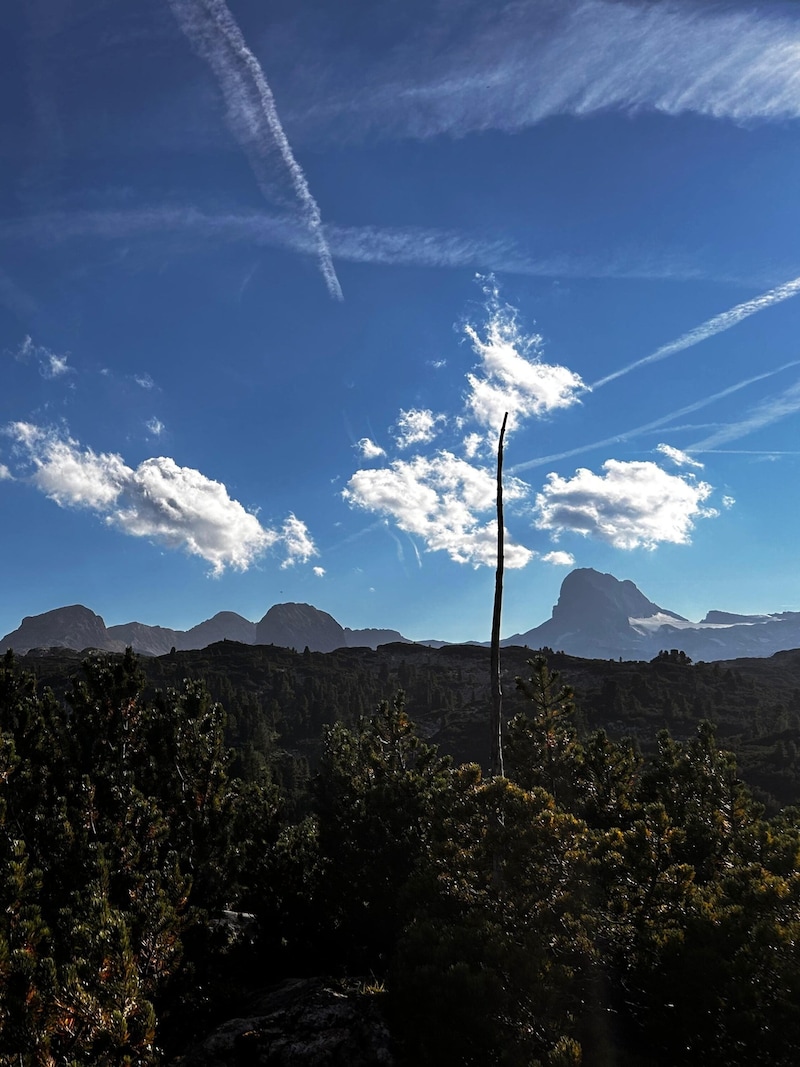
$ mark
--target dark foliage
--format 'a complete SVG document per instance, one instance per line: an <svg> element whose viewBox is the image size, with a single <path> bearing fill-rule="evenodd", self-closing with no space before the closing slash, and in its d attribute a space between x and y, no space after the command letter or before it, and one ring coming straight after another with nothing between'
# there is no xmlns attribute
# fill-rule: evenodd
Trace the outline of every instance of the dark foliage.
<svg viewBox="0 0 800 1067"><path fill-rule="evenodd" d="M467 750L485 686L486 649L388 649L318 655L224 645L139 663L132 655L91 657L69 682L53 658L32 658L39 680L6 656L0 678L0 1065L174 1064L201 1034L230 1015L257 989L290 977L325 975L360 980L389 1015L398 1059L409 1064L606 1067L792 1065L800 1061L800 831L795 808L769 814L738 777L736 756L717 745L722 732L750 757L752 775L775 727L783 726L784 767L792 769L793 686L800 655L783 653L768 684L756 667L690 664L668 653L651 664L587 664L550 654L520 664L518 690L509 685L508 778L485 777L475 763L454 764L439 755L434 736ZM413 706L423 710L424 740L408 716ZM554 668L567 670L575 690L563 684ZM479 735L486 738L486 700Z"/></svg>

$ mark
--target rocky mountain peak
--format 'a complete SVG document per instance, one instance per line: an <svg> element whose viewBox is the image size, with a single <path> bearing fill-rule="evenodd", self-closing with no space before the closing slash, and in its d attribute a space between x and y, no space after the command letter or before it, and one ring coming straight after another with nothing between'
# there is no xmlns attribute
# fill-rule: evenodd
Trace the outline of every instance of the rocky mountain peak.
<svg viewBox="0 0 800 1067"><path fill-rule="evenodd" d="M596 629L628 629L628 618L647 618L660 613L680 621L686 621L680 616L651 602L631 580L620 581L611 574L599 572L591 568L578 568L567 575L562 584L558 603L553 607L552 622L560 627L579 628L584 631Z"/></svg>
<svg viewBox="0 0 800 1067"><path fill-rule="evenodd" d="M273 644L302 651L307 645L311 651L328 652L348 645L347 637L343 628L331 615L308 604L285 603L273 605L256 625L256 644Z"/></svg>
<svg viewBox="0 0 800 1067"><path fill-rule="evenodd" d="M125 647L118 645L108 633L103 619L82 605L72 605L51 610L40 615L24 617L18 629L6 635L0 642L0 652L13 648L15 652L23 653L33 648L46 647L63 647L78 650L91 647L121 650Z"/></svg>

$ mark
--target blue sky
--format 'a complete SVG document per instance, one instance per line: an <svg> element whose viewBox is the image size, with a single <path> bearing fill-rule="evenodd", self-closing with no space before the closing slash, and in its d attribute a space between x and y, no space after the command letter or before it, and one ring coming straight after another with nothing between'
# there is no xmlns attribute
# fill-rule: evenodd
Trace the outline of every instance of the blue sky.
<svg viewBox="0 0 800 1067"><path fill-rule="evenodd" d="M34 0L0 11L0 488L3 559L0 634L28 615L80 601L114 624L134 620L184 629L224 609L258 620L275 601L310 601L351 627L391 626L414 638L486 639L490 628L494 557L493 464L499 425L507 409L505 635L544 621L571 566L590 566L632 580L659 604L698 620L710 608L747 612L800 610L800 573L796 559L800 334L800 12L794 4L521 0L513 3L208 0Z"/></svg>

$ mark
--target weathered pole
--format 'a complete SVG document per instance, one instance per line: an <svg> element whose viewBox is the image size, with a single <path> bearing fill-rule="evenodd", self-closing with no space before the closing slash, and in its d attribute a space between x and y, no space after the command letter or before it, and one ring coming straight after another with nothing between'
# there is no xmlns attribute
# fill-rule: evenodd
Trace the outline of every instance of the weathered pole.
<svg viewBox="0 0 800 1067"><path fill-rule="evenodd" d="M492 707L490 725L491 738L490 753L490 775L495 776L504 776L502 746L502 695L499 648L503 589L504 549L503 487L502 474L504 441L508 412L504 416L499 438L497 457L497 554L493 622L492 626L490 664Z"/></svg>

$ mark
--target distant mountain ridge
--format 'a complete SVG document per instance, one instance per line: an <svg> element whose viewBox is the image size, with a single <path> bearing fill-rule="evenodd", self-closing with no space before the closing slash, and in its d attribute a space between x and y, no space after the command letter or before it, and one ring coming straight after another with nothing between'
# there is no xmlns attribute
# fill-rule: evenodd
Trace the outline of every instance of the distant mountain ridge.
<svg viewBox="0 0 800 1067"><path fill-rule="evenodd" d="M25 617L20 626L0 640L0 653L11 649L21 654L36 648L61 647L79 651L88 648L119 652L130 646L135 652L146 655L165 655L173 648L177 651L199 650L219 641L228 640L248 644L272 644L284 647L328 652L341 647L367 647L375 649L379 643L410 642L396 630L343 628L331 615L310 605L289 603L274 605L257 624L233 612L223 611L186 631L182 631L135 622L106 627L103 619L82 605L58 608L36 616Z"/></svg>
<svg viewBox="0 0 800 1067"><path fill-rule="evenodd" d="M553 607L551 618L537 627L503 640L504 645L526 645L532 648L548 647L585 658L611 658L627 660L649 660L665 649L680 649L695 660L710 661L737 658L770 656L777 652L800 647L800 612L746 615L710 610L701 622L695 623L647 599L632 581L620 581L613 576L590 569L575 569L564 579L557 604Z"/></svg>
<svg viewBox="0 0 800 1067"><path fill-rule="evenodd" d="M698 624L648 599L633 582L581 567L566 575L550 619L538 626L503 640L503 646L520 645L534 649L546 647L584 658L639 660L652 659L662 649L681 649L693 659L710 661L747 657L763 657L800 646L800 612L751 615L712 610ZM89 647L118 652L129 646L141 654L156 655L197 649L224 640L327 652L340 648L371 647L397 642L411 642L394 629L344 627L328 613L308 604L274 604L257 624L233 612L223 611L184 632L135 622L107 627L101 617L79 604L24 618L20 627L0 640L0 653L10 648L22 653L35 648L63 647L79 651ZM448 643L432 639L416 643L439 647Z"/></svg>

